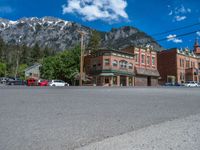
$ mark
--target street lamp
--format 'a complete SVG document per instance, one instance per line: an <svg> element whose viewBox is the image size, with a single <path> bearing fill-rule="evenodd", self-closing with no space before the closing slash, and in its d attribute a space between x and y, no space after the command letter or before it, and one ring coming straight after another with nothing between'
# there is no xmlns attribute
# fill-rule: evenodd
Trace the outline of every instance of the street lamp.
<svg viewBox="0 0 200 150"><path fill-rule="evenodd" d="M79 81L79 85L82 86L83 74L84 59L84 37L87 33L83 31L78 31L78 32L81 36L81 47L80 62L80 68Z"/></svg>

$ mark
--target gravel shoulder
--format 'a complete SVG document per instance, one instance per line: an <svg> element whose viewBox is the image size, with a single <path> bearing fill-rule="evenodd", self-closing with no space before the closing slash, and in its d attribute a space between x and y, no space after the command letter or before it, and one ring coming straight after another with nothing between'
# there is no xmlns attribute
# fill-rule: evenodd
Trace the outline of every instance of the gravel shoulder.
<svg viewBox="0 0 200 150"><path fill-rule="evenodd" d="M78 150L198 150L200 146L200 114L196 115L194 115L183 119L179 119L162 123L157 125L153 125L146 128L141 129L128 133L118 136L106 139L102 141L88 145L88 146L77 149Z"/></svg>

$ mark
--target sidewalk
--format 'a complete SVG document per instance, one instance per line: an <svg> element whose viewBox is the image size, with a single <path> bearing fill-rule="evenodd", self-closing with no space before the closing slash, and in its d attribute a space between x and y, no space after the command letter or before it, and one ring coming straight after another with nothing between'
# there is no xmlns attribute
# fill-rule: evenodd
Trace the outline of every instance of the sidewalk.
<svg viewBox="0 0 200 150"><path fill-rule="evenodd" d="M171 121L166 122L161 124L155 125L135 131L122 135L115 137L109 138L99 142L90 144L90 145L77 149L78 150L199 150L200 148L200 114L192 116L183 119L179 119Z"/></svg>

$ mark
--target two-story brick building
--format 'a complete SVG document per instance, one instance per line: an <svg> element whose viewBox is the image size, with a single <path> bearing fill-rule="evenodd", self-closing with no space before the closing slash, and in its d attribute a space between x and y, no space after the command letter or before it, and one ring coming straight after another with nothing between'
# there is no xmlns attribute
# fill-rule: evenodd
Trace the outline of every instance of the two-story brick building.
<svg viewBox="0 0 200 150"><path fill-rule="evenodd" d="M134 67L135 63L134 59L134 55L130 53L116 50L111 50L103 49L97 51L90 54L85 57L85 64L84 66L86 74L93 77L92 82L92 83L97 85L100 86L134 86Z"/></svg>
<svg viewBox="0 0 200 150"><path fill-rule="evenodd" d="M199 82L198 71L199 66L198 65L199 58L195 52L185 48L184 50L173 48L174 49L165 50L158 53L158 69L161 77L160 82L160 84L163 84L167 82L174 83L183 83L189 81L194 81Z"/></svg>
<svg viewBox="0 0 200 150"><path fill-rule="evenodd" d="M158 84L158 78L160 77L159 73L157 69L157 53L155 50L148 48L141 48L133 47L129 47L123 50L124 51L134 54L135 64L135 85L138 86L157 86Z"/></svg>

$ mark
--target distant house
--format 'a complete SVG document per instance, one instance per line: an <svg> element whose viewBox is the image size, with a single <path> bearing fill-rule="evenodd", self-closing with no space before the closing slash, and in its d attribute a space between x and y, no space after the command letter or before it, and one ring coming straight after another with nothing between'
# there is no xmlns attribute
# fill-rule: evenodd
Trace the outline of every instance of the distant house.
<svg viewBox="0 0 200 150"><path fill-rule="evenodd" d="M25 70L25 78L30 78L39 79L40 77L40 68L42 65L38 63L34 64L34 65L29 67L26 69Z"/></svg>

